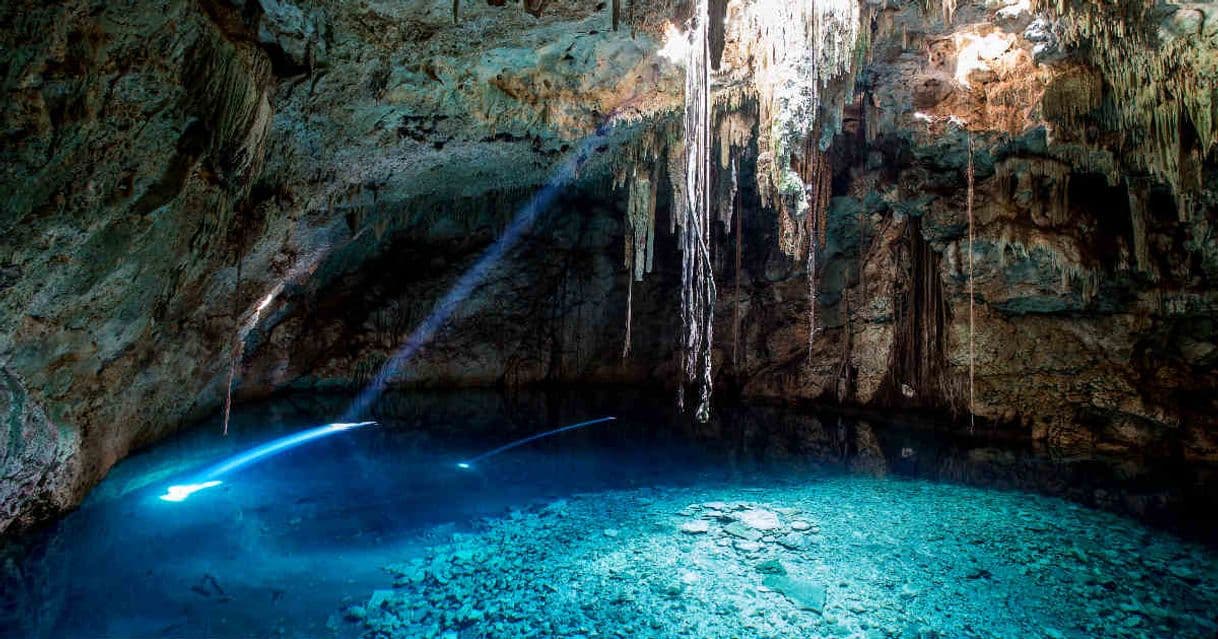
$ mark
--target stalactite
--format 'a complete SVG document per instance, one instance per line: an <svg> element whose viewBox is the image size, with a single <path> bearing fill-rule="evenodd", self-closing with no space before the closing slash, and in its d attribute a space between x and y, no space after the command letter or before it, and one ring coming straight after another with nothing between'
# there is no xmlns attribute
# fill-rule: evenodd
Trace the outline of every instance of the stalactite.
<svg viewBox="0 0 1218 639"><path fill-rule="evenodd" d="M852 369L850 363L851 356L853 349L853 338L850 301L849 292L844 292L842 298L844 327L843 331L845 343L842 348L842 353L839 363L839 368L835 386L835 397L839 403L843 403L850 396L852 384Z"/></svg>
<svg viewBox="0 0 1218 639"><path fill-rule="evenodd" d="M863 100L864 138L865 143L869 145L873 143L879 135L880 129L880 113L881 111L877 102L878 98L873 93L868 93Z"/></svg>
<svg viewBox="0 0 1218 639"><path fill-rule="evenodd" d="M924 0L924 9L928 12L932 12L937 9L945 23L951 23L954 19L954 15L957 9L957 0Z"/></svg>
<svg viewBox="0 0 1218 639"><path fill-rule="evenodd" d="M1008 252L1021 260L1032 260L1034 251L1047 259L1050 264L1061 276L1061 293L1069 292L1073 283L1077 285L1079 295L1084 304L1092 301L1098 290L1099 274L1096 269L1080 263L1082 258L1076 247L1054 245L1035 235L1023 238L1014 238L1005 234L995 239L995 246L1000 266L1005 266Z"/></svg>
<svg viewBox="0 0 1218 639"><path fill-rule="evenodd" d="M731 229L735 202L738 189L738 168L736 160L738 153L748 147L753 133L753 126L747 115L736 111L729 111L719 117L716 140L719 148L718 167L722 170L718 172L720 186L717 201L717 217L726 231ZM724 172L728 174L728 180L721 179Z"/></svg>
<svg viewBox="0 0 1218 639"><path fill-rule="evenodd" d="M624 243L624 261L627 273L628 288L624 343L622 355L623 359L629 357L632 333L633 282L642 280L645 274L651 271L653 266L656 194L653 176L638 174L642 167L634 165L629 168L630 177L628 187L627 210Z"/></svg>
<svg viewBox="0 0 1218 639"><path fill-rule="evenodd" d="M1148 200L1149 196L1145 183L1140 181L1131 181L1127 186L1127 194L1130 212L1132 237L1135 268L1140 272L1155 277L1150 260L1146 225Z"/></svg>
<svg viewBox="0 0 1218 639"><path fill-rule="evenodd" d="M681 208L687 200L686 190L685 169L686 144L684 139L674 141L670 144L666 158L666 171L672 191L671 197L673 209L669 217L669 234L676 234L681 214Z"/></svg>
<svg viewBox="0 0 1218 639"><path fill-rule="evenodd" d="M1097 110L1102 106L1103 96L1103 80L1100 74L1090 67L1082 66L1072 66L1058 73L1057 78L1046 88L1041 101L1042 112L1045 117L1073 129L1079 126L1079 118Z"/></svg>
<svg viewBox="0 0 1218 639"><path fill-rule="evenodd" d="M1065 0L1034 0L1033 9L1047 15L1056 25L1063 46L1073 48L1100 69L1107 98L1103 102L1099 120L1107 129L1121 133L1122 159L1137 168L1147 170L1169 184L1177 198L1182 221L1187 219L1197 192L1202 188L1200 162L1218 143L1218 56L1201 28L1176 31L1166 25L1162 4L1146 0L1096 0L1092 2L1072 2ZM1207 9L1180 6L1175 10L1200 12L1202 23L1208 25L1216 16ZM1183 135L1190 124L1196 137Z"/></svg>
<svg viewBox="0 0 1218 639"><path fill-rule="evenodd" d="M657 190L660 181L659 160L667 153L665 169L672 175L673 166L680 163L679 146L673 147L679 132L670 122L662 121L652 124L642 130L634 141L623 146L613 161L613 188L617 189L625 187L627 208L625 219L625 265L635 280L642 280L643 276L651 271L653 263Z"/></svg>
<svg viewBox="0 0 1218 639"><path fill-rule="evenodd" d="M679 130L671 119L662 119L643 129L634 141L623 146L613 160L613 189L626 188L626 211L624 227L624 265L627 272L628 289L623 358L629 357L632 329L633 282L642 280L654 268L655 214L661 166L671 174L683 163L682 145L678 139ZM674 180L674 190L682 183Z"/></svg>
<svg viewBox="0 0 1218 639"><path fill-rule="evenodd" d="M629 168L627 208L625 231L625 265L633 280L641 281L644 275L652 270L654 257L656 191L655 180L650 168L637 165Z"/></svg>
<svg viewBox="0 0 1218 639"><path fill-rule="evenodd" d="M719 146L719 167L725 169L730 167L738 152L747 148L753 136L754 123L748 114L735 110L739 105L725 105L728 111L720 115L718 124L717 139Z"/></svg>
<svg viewBox="0 0 1218 639"><path fill-rule="evenodd" d="M200 116L206 123L211 135L210 145L216 168L235 189L246 189L251 181L246 178L259 172L262 162L265 142L270 126L272 114L268 95L271 73L269 58L259 49L244 43L231 43L218 36L200 38L193 51L184 76L184 83L191 92Z"/></svg>
<svg viewBox="0 0 1218 639"><path fill-rule="evenodd" d="M611 13L612 31L618 31L619 29L621 17L621 0L611 0Z"/></svg>
<svg viewBox="0 0 1218 639"><path fill-rule="evenodd" d="M1069 206L1069 185L1073 168L1066 163L1049 158L1025 158L1011 157L995 164L995 178L996 190L1006 202L1021 207L1027 207L1031 213L1033 222L1039 225L1059 226L1070 223Z"/></svg>
<svg viewBox="0 0 1218 639"><path fill-rule="evenodd" d="M727 172L727 179L723 180L722 172L718 175L720 184L724 184L719 190L717 217L723 226L726 233L731 230L733 216L736 212L736 199L739 187L737 169L735 158L733 158Z"/></svg>
<svg viewBox="0 0 1218 639"><path fill-rule="evenodd" d="M733 40L741 43L743 57L750 60L758 106L758 151L757 182L762 202L794 218L802 218L806 204L803 185L791 165L793 155L810 142L822 152L840 128L842 109L854 85L853 74L864 54L867 33L861 28L860 5L856 0L759 0L746 8L729 28L734 30ZM780 216L780 240L789 254L796 255L794 238L799 232Z"/></svg>

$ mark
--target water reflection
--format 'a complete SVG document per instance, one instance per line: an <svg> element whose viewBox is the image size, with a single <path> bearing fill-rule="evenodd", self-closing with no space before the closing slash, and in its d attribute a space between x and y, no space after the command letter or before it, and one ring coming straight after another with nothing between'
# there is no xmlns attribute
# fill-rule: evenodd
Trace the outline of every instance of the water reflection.
<svg viewBox="0 0 1218 639"><path fill-rule="evenodd" d="M234 412L230 437L219 437L219 417L121 463L76 512L40 531L7 540L0 552L0 628L13 637L243 635L256 628L296 636L332 635L326 616L344 596L361 596L378 587L382 565L399 559L422 531L451 530L550 498L582 492L646 486L712 486L718 483L797 484L840 472L892 478L916 478L1043 493L1126 514L1218 546L1214 468L1170 459L1110 459L1042 448L1005 434L962 438L933 422L765 406L722 406L707 425L676 414L669 398L622 389L604 388L560 393L395 393L384 396L368 417L382 426L323 440L246 470L179 505L156 499L174 481L258 443L331 420L349 404L350 396L309 394L287 396ZM606 414L618 416L614 422L543 439L485 461L476 471L457 469L454 463L476 453L559 426Z"/></svg>
<svg viewBox="0 0 1218 639"><path fill-rule="evenodd" d="M940 423L922 420L901 420L879 416L846 415L825 411L816 414L784 408L762 407L734 407L725 409L716 429L702 435L733 443L740 453L770 460L802 460L835 465L847 471L877 477L909 477L1007 490L1020 490L1065 498L1088 506L1127 515L1211 545L1218 544L1218 466L1169 457L1141 456L1108 456L1031 441L1009 432L964 436Z"/></svg>

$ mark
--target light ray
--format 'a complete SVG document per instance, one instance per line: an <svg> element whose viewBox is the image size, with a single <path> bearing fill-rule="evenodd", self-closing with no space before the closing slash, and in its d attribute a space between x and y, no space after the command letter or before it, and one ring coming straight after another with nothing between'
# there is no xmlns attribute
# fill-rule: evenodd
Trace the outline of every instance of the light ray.
<svg viewBox="0 0 1218 639"><path fill-rule="evenodd" d="M334 423L309 429L270 441L222 461L199 474L193 482L170 486L160 499L164 501L177 502L183 501L196 492L223 484L220 477L274 455L323 437L365 426L373 425L377 422L375 421Z"/></svg>
<svg viewBox="0 0 1218 639"><path fill-rule="evenodd" d="M486 277L531 226L538 216L552 204L562 187L575 178L596 144L602 143L611 126L612 112L603 124L562 162L547 182L522 206L506 229L482 254L478 259L452 286L382 367L376 376L360 393L343 416L343 420L351 420L366 413L401 369L434 335L448 320L457 308Z"/></svg>
<svg viewBox="0 0 1218 639"><path fill-rule="evenodd" d="M537 440L564 432L596 424L615 420L615 417L610 416L577 423L537 434L517 440L478 455L467 460L456 464L458 468L466 470L473 468L476 463L506 451Z"/></svg>

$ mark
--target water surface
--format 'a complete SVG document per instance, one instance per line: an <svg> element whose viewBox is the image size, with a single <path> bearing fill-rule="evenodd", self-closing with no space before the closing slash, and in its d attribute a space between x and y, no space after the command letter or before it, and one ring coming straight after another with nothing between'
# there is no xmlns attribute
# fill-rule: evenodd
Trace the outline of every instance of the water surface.
<svg viewBox="0 0 1218 639"><path fill-rule="evenodd" d="M1101 550L1096 528L1125 543L1118 554L1151 556L1114 592L1180 618L1174 625L1150 614L1122 612L1120 633L1143 637L1169 630L1179 636L1208 636L1213 610L1212 546L1182 540L1213 535L1213 498L1206 469L1182 471L1180 465L1058 457L1020 445L993 447L946 438L930 426L771 408L725 408L711 425L694 427L672 414L670 399L604 388L595 392L505 397L493 392L388 394L373 411L380 425L320 439L234 473L221 485L176 504L159 500L166 487L225 457L279 436L332 421L350 398L314 395L289 396L236 411L227 439L214 419L119 464L79 509L46 530L10 542L6 554L3 627L13 637L355 637L374 631L374 623L398 622L401 635L483 636L490 621L447 619L436 603L430 622L404 626L383 593L400 592L402 610L417 604L390 567L430 557L462 535L483 535L483 545L505 543L485 532L508 525L557 527L530 519L561 499L578 504L597 493L619 510L618 520L588 523L600 553L620 550L627 543L613 531L652 531L655 547L689 542L678 521L656 524L648 508L660 497L695 520L703 501L729 501L821 513L819 550L791 550L763 540L739 550L716 528L733 561L758 563L771 550L797 573L803 561L829 571L831 555L863 565L875 579L898 569L892 517L900 517L904 537L914 539L939 525L935 511L908 508L929 498L945 512L984 508L997 520L1074 521L1073 526L967 531L992 556L1067 545L1086 558ZM1101 609L1049 610L1044 604L1096 566L1061 566L1062 574L1028 582L1026 569L989 584L1002 566L961 575L944 589L978 585L1018 592L1024 603L1010 631L1044 627L1067 636L1088 636ZM831 597L863 611L791 612L798 621L766 626L779 637L805 630L884 633L880 617L855 600L879 587L856 574L857 586ZM607 414L619 419L531 443L462 471L456 462L520 437ZM928 594L892 602L929 631L992 636L958 622L967 609L936 619ZM905 573L902 586L921 593L935 586L917 581L951 579L952 571ZM677 636L681 613L667 612L649 629L654 636ZM977 564L968 547L944 546L946 566ZM722 632L758 630L728 615ZM860 536L882 541L885 553L849 542ZM1154 527L1090 507L1136 515ZM700 601L690 599L680 609L698 611ZM590 610L585 625L605 623ZM1060 494L1075 503L1031 494ZM370 598L381 609L366 617Z"/></svg>

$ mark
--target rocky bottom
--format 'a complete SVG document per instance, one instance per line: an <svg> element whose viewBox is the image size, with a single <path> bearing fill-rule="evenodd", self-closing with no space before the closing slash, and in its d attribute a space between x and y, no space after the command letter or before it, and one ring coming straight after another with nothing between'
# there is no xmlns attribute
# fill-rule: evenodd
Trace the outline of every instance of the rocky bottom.
<svg viewBox="0 0 1218 639"><path fill-rule="evenodd" d="M368 601L345 608L346 623L363 624L367 638L440 637L447 639L486 637L903 637L1212 637L1218 629L1218 560L1213 552L1123 518L1051 498L926 482L829 476L791 485L658 488L583 494L484 520L469 534L436 529L423 554L386 567L394 579L394 589L376 590Z"/></svg>

